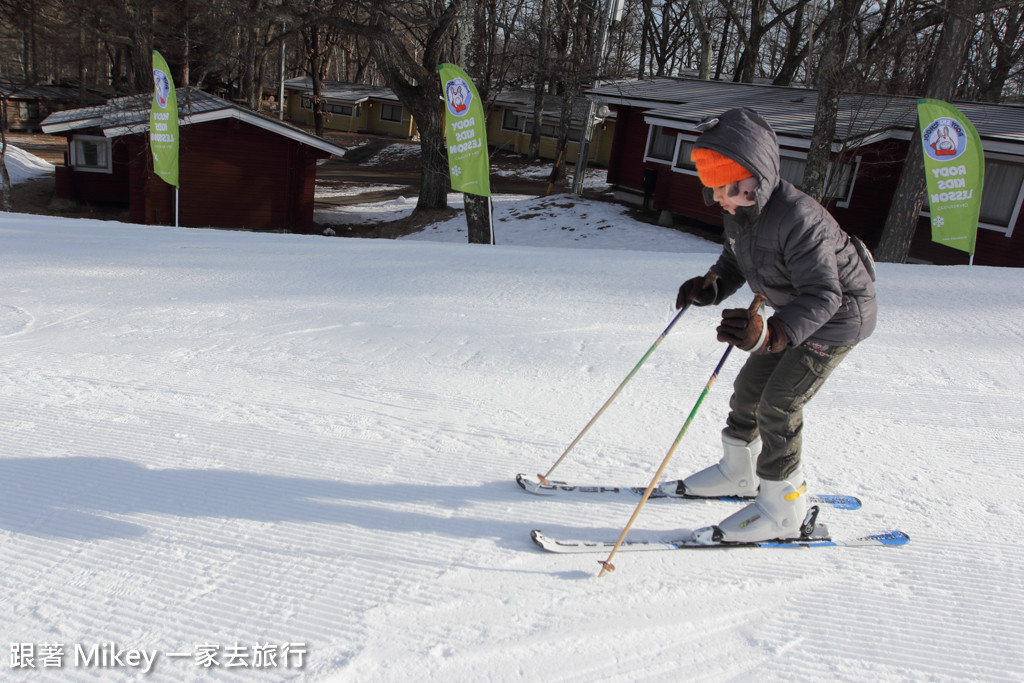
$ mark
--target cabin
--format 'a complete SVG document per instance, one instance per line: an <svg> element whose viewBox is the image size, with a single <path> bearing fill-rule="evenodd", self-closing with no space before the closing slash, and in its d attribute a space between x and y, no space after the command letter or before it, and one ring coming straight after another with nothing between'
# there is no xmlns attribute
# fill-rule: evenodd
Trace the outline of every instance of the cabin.
<svg viewBox="0 0 1024 683"><path fill-rule="evenodd" d="M410 113L389 88L324 80L321 95L324 99L325 130L413 138L419 133ZM498 94L488 112L487 139L490 148L524 155L528 154L531 135L535 126L534 97L533 90L514 90ZM302 77L284 81L286 120L308 127L313 126L311 77ZM557 127L561 116L562 96L548 94L543 96L540 130L540 158L554 160L557 141ZM610 155L615 123L614 112L602 117L595 117L588 157L590 163L606 165ZM576 163L589 102L583 97L576 101L564 160L569 163Z"/></svg>
<svg viewBox="0 0 1024 683"><path fill-rule="evenodd" d="M59 84L41 84L29 86L0 83L0 100L3 104L5 117L0 117L6 124L5 131L39 132L42 121L51 113L77 107L96 105L106 101L106 97L91 88L83 88L71 83Z"/></svg>
<svg viewBox="0 0 1024 683"><path fill-rule="evenodd" d="M354 84L325 80L321 94L325 116L324 129L334 131L392 136L407 139L416 136L417 129L411 114L388 87ZM286 120L310 127L314 127L313 104L313 86L311 77L301 77L284 81Z"/></svg>
<svg viewBox="0 0 1024 683"><path fill-rule="evenodd" d="M488 146L524 155L528 155L531 136L536 125L535 116L535 93L531 90L514 90L499 94L494 100L488 120ZM601 112L593 117L590 144L587 155L588 163L604 166L609 162L615 132L616 118L615 112L608 111L603 117ZM560 95L546 94L542 98L539 157L554 160L563 99ZM570 163L576 163L584 127L583 122L587 117L589 102L584 98L578 98L574 106L565 156L565 160Z"/></svg>
<svg viewBox="0 0 1024 683"><path fill-rule="evenodd" d="M586 93L617 112L617 124L606 177L617 199L660 214L662 222L676 221L721 229L721 210L704 205L700 182L688 155L698 135L695 125L702 119L742 105L758 111L772 124L780 142L783 178L800 186L814 127L818 92L812 89L677 78L660 78L611 84L590 90ZM824 203L846 231L861 237L872 249L878 244L917 121L916 98L848 93L841 98L827 181ZM1024 193L1024 106L967 102L953 102L978 129L985 155L985 177L974 264L1024 267L1024 217L1020 216ZM910 261L939 264L968 264L970 255L931 240L930 214L926 203L918 222L909 255Z"/></svg>
<svg viewBox="0 0 1024 683"><path fill-rule="evenodd" d="M345 150L300 129L193 88L177 88L176 93L179 115L179 192L154 174L149 144L150 95L115 99L100 106L63 111L49 115L41 124L44 133L66 137L65 166L56 168L56 197L81 202L127 205L131 222L143 224L230 228L308 233L313 230L313 201L318 160L344 155Z"/></svg>

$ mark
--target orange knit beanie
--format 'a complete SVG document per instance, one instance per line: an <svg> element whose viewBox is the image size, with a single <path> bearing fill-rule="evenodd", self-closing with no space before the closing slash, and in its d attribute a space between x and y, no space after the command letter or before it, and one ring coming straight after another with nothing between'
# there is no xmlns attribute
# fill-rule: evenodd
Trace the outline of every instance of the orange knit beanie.
<svg viewBox="0 0 1024 683"><path fill-rule="evenodd" d="M751 172L736 162L710 149L704 148L696 148L691 150L691 160L695 163L699 177L703 185L713 188L730 184L753 176Z"/></svg>

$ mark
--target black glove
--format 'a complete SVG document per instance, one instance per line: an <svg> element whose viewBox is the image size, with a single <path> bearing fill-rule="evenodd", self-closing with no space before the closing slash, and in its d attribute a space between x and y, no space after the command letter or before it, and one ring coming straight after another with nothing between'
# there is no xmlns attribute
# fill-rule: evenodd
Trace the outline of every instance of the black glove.
<svg viewBox="0 0 1024 683"><path fill-rule="evenodd" d="M781 322L774 315L766 320L761 312L752 313L747 309L723 309L722 314L722 322L716 331L718 341L725 342L756 355L782 352L788 344L788 336Z"/></svg>
<svg viewBox="0 0 1024 683"><path fill-rule="evenodd" d="M680 286L676 301L676 308L680 310L691 303L698 306L705 306L714 302L717 297L717 282L718 274L710 270L706 275L689 279Z"/></svg>

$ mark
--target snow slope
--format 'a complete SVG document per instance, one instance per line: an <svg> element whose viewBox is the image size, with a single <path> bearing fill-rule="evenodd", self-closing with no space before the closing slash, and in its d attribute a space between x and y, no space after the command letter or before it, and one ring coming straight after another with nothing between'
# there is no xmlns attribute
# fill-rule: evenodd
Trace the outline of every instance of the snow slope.
<svg viewBox="0 0 1024 683"><path fill-rule="evenodd" d="M0 609L3 681L411 681L753 680L764 681L1011 681L1024 679L1024 502L1020 444L1024 429L1023 269L879 265L880 323L806 410L805 466L812 489L862 496L863 511L821 513L835 533L901 527L913 541L892 549L746 550L619 554L616 571L598 580L596 556L554 556L533 547L528 531L615 538L633 513L634 502L551 501L527 495L512 482L516 472L545 472L666 327L678 283L710 265L716 246L563 197L563 204L511 197L495 203L500 234L517 238L495 247L457 244L457 221L400 242L153 227L0 213ZM717 310L689 311L556 473L574 481L644 483L653 475L725 348L714 339ZM731 381L743 358L734 353L667 469L676 478L716 459ZM631 532L647 536L714 523L735 508L726 503L651 501Z"/></svg>

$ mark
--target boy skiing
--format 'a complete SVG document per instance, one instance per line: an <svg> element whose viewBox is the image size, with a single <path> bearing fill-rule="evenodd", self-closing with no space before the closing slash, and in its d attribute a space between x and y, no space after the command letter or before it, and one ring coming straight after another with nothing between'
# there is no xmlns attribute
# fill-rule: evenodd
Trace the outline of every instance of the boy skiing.
<svg viewBox="0 0 1024 683"><path fill-rule="evenodd" d="M724 212L724 245L721 255L706 275L690 278L679 289L675 306L719 304L746 283L754 292L763 295L774 312L770 317L741 308L723 310L716 338L751 353L735 380L728 418L722 433L723 455L719 462L685 479L661 484L671 495L757 497L753 502L717 525L694 531L696 540L744 542L798 537L807 509L801 457L802 409L856 344L869 336L875 327L877 309L872 259L859 242L848 235L821 205L781 178L779 147L775 133L766 120L751 109L739 108L702 121L692 154L708 205L718 202Z"/></svg>

